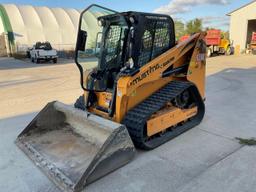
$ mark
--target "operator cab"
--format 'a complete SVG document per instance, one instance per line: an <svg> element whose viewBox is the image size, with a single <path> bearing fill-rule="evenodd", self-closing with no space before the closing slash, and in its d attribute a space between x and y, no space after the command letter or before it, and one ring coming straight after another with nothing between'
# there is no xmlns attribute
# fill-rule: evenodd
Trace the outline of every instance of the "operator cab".
<svg viewBox="0 0 256 192"><path fill-rule="evenodd" d="M93 5L83 12L80 19L79 29L76 50L76 61L81 73L81 85L84 90L103 91L108 90L112 92L114 88L115 81L117 81L119 75L134 75L141 67L168 50L175 45L175 40L174 23L171 17L164 15L147 13L131 12L118 13L114 11L95 5Z"/></svg>

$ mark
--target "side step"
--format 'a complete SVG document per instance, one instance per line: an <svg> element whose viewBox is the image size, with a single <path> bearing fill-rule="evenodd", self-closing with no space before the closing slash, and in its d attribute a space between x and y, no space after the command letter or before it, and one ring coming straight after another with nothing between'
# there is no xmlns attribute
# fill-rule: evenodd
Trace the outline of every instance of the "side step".
<svg viewBox="0 0 256 192"><path fill-rule="evenodd" d="M135 149L128 132L125 126L102 118L74 108L59 102L52 102L47 105L32 121L17 138L16 143L36 165L40 167L49 178L64 191L73 192L81 191L85 186L92 182L117 169L131 161L135 154Z"/></svg>

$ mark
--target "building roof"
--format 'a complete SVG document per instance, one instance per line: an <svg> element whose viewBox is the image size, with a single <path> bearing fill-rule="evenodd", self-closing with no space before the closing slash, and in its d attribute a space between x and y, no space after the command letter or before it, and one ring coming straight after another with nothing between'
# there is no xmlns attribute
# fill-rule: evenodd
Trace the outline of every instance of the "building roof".
<svg viewBox="0 0 256 192"><path fill-rule="evenodd" d="M254 0L246 4L239 8L238 8L227 14L227 16L231 16L231 14L235 12L248 6L254 3L256 3L256 0Z"/></svg>

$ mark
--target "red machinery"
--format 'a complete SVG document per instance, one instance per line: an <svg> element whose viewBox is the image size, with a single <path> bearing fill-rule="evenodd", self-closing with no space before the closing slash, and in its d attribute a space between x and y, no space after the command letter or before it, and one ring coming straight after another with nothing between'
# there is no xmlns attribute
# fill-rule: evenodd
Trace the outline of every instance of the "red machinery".
<svg viewBox="0 0 256 192"><path fill-rule="evenodd" d="M205 39L206 41L207 46L216 46L220 45L221 41L221 31L219 30L208 30L207 33L207 35Z"/></svg>
<svg viewBox="0 0 256 192"><path fill-rule="evenodd" d="M208 48L207 51L207 56L209 57L214 54L223 54L230 55L234 53L234 49L231 44L229 40L221 37L221 30L211 29L213 30L208 30L205 39ZM181 42L185 41L190 38L190 35L185 35L181 37L180 36L179 42Z"/></svg>
<svg viewBox="0 0 256 192"><path fill-rule="evenodd" d="M179 42L181 42L185 41L190 38L190 35L185 35L181 37L180 36Z"/></svg>
<svg viewBox="0 0 256 192"><path fill-rule="evenodd" d="M209 57L213 54L224 54L229 55L233 54L234 50L229 40L221 37L221 30L212 29L207 31L207 34L205 38L206 43L208 48L207 55Z"/></svg>
<svg viewBox="0 0 256 192"><path fill-rule="evenodd" d="M252 34L251 45L251 49L253 54L256 55L256 32L253 32Z"/></svg>
<svg viewBox="0 0 256 192"><path fill-rule="evenodd" d="M252 42L251 40L252 44L256 44L256 32L253 32L252 35Z"/></svg>

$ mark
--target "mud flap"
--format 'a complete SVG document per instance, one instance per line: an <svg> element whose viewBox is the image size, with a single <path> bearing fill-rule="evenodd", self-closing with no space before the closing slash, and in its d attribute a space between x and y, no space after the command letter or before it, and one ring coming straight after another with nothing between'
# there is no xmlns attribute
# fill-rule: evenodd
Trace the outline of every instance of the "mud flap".
<svg viewBox="0 0 256 192"><path fill-rule="evenodd" d="M135 149L128 132L125 126L83 111L74 108L59 102L51 102L39 113L17 138L16 144L36 163L51 180L63 190L70 192L77 192L82 190L85 186L131 161L135 154Z"/></svg>

